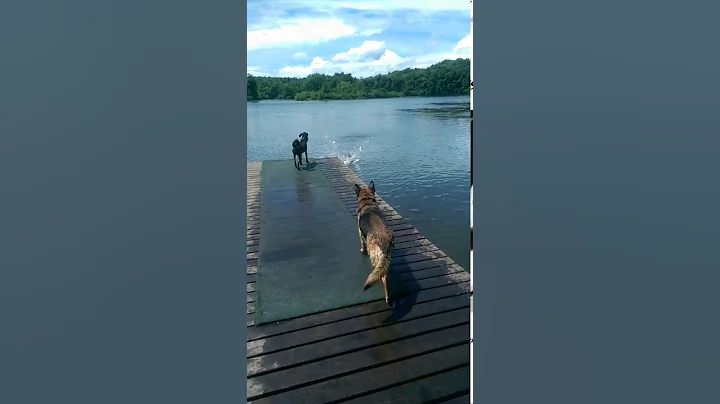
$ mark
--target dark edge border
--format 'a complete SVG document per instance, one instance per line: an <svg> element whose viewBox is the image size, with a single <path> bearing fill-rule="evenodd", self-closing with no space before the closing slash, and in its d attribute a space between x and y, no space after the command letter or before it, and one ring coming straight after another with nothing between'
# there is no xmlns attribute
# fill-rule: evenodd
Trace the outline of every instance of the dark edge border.
<svg viewBox="0 0 720 404"><path fill-rule="evenodd" d="M246 2L201 3L184 1L44 2L7 1L0 6L0 183L0 403L114 404L119 403L244 403L245 354L242 292L243 233L246 144L246 80Z"/></svg>
<svg viewBox="0 0 720 404"><path fill-rule="evenodd" d="M474 116L474 99L475 95L474 88L474 78L477 76L474 71L475 68L474 59L475 52L474 47L476 42L474 36L473 22L474 18L474 1L470 0L470 33L473 38L472 43L470 59L471 70L470 75L470 95L471 99L470 110L470 266L469 270L470 276L470 371L470 388L469 395L470 403L472 404L474 400L474 373L475 353L473 339L475 333L473 327L475 326L474 315L473 281L475 272L474 267L474 243L473 239L474 227L474 189L473 184L474 162L474 132L473 128Z"/></svg>
<svg viewBox="0 0 720 404"><path fill-rule="evenodd" d="M471 245L470 270L470 274L471 278L470 283L470 327L471 331L470 342L470 353L471 357L470 364L470 391L469 398L471 404L474 402L474 397L477 375L474 371L474 364L478 363L477 352L475 349L474 336L477 335L474 328L478 326L478 322L474 321L475 305L476 300L473 295L474 278L476 271L473 264L478 261L475 258L474 240L474 202L476 198L474 196L474 176L476 160L474 158L476 154L475 149L477 142L473 141L476 135L474 129L474 107L477 103L474 88L474 79L478 77L476 70L477 64L473 56L481 54L475 48L479 42L475 39L476 34L474 27L474 10L477 4L470 0L471 6L470 23L470 27L472 38L471 61L471 96L470 127L471 136L470 145L471 152L470 161L470 241Z"/></svg>
<svg viewBox="0 0 720 404"><path fill-rule="evenodd" d="M247 346L246 342L248 337L247 322L247 220L247 123L247 2L243 2L242 15L237 18L238 22L244 22L242 32L238 39L240 43L238 47L242 49L242 72L242 83L240 90L242 125L240 129L241 142L243 147L239 150L241 165L239 186L245 197L239 208L242 212L243 224L241 229L242 241L239 247L242 259L242 269L237 269L241 273L242 281L237 287L243 289L245 293L238 293L246 299L239 301L240 317L237 324L241 329L241 337L236 342L240 347L241 356L238 360L238 364L241 368L241 377L236 379L239 386L240 398L247 403L247 384L242 382L247 372ZM231 389L237 388L233 385L227 387Z"/></svg>

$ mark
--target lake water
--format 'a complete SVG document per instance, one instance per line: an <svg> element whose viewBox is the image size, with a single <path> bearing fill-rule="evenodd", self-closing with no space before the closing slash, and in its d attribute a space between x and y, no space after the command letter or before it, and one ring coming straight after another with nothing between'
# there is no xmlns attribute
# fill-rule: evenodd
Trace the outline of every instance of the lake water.
<svg viewBox="0 0 720 404"><path fill-rule="evenodd" d="M366 182L375 181L377 192L426 237L465 269L469 270L470 238L469 231L470 209L470 133L469 96L433 98L403 98L371 100L297 102L293 101L264 101L247 104L248 128L247 158L249 162L276 159L292 159L290 143L303 131L309 132L308 155L309 159L324 157L339 157ZM288 161L288 169L293 169L292 164Z"/></svg>

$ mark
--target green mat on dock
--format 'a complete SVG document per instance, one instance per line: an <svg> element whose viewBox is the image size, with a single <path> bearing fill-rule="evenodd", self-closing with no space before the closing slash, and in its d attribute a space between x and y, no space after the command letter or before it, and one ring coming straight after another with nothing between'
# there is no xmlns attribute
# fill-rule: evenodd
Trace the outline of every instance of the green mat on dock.
<svg viewBox="0 0 720 404"><path fill-rule="evenodd" d="M363 285L372 268L367 255L361 254L356 221L335 192L317 165L302 165L302 171L296 170L291 160L263 162L261 173L261 187L260 232L255 320L257 325L275 322L384 298L383 287L379 284L364 292Z"/></svg>

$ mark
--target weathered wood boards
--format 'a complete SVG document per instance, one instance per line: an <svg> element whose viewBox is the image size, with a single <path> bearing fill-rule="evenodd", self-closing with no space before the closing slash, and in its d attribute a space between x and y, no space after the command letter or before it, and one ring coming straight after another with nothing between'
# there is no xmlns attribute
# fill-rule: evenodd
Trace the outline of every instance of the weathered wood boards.
<svg viewBox="0 0 720 404"><path fill-rule="evenodd" d="M395 234L396 251L393 256L392 270L411 295L405 299L407 305L392 310L381 300L303 317L273 325L255 326L253 321L259 245L260 185L261 163L248 163L247 234L247 270L248 358L247 375L248 401L255 403L309 402L316 403L384 403L469 402L469 332L469 274L421 234L389 205L380 199ZM365 183L337 158L315 160L351 214L355 214L356 202L352 185Z"/></svg>

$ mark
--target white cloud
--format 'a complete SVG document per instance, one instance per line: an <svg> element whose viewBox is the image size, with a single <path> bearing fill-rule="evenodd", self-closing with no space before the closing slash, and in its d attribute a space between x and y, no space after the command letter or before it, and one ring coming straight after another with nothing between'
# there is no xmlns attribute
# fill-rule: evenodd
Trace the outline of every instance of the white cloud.
<svg viewBox="0 0 720 404"><path fill-rule="evenodd" d="M395 0L391 1L383 0L276 0L271 2L273 6L282 9L286 8L290 9L295 8L308 8L316 10L329 12L333 10L344 9L350 9L370 11L380 11L411 10L435 12L444 11L465 11L469 12L471 5L467 0Z"/></svg>
<svg viewBox="0 0 720 404"><path fill-rule="evenodd" d="M279 70L279 75L285 77L304 77L313 73L323 73L330 74L340 72L350 73L357 77L365 77L377 74L385 73L394 70L407 61L407 59L388 49L385 49L381 56L376 59L368 61L342 61L338 62L325 60L320 57L315 57L309 66L287 66Z"/></svg>
<svg viewBox="0 0 720 404"><path fill-rule="evenodd" d="M386 48L385 43L381 41L364 41L362 45L334 55L330 60L326 60L321 57L315 57L309 65L286 66L278 71L278 76L289 77L305 77L310 74L317 73L333 74L339 72L351 73L354 77L366 77L374 75L407 68L424 68L448 59L469 58L471 53L471 36L469 35L459 40L451 52L427 54L413 57L402 57L395 52Z"/></svg>
<svg viewBox="0 0 720 404"><path fill-rule="evenodd" d="M454 52L463 51L467 49L471 49L472 47L472 38L471 34L468 34L468 35L460 40L457 44L453 50Z"/></svg>
<svg viewBox="0 0 720 404"><path fill-rule="evenodd" d="M348 51L339 53L333 56L332 60L336 62L343 61L357 61L369 57L375 56L375 58L381 55L385 46L384 42L380 41L369 40L363 42L363 44L358 47L349 49Z"/></svg>
<svg viewBox="0 0 720 404"><path fill-rule="evenodd" d="M263 68L255 66L247 66L247 72L249 75L258 76L270 76Z"/></svg>
<svg viewBox="0 0 720 404"><path fill-rule="evenodd" d="M443 53L435 53L423 55L414 58L414 64L410 67L419 68L425 68L445 60L452 60L460 58L466 59L471 57L472 47L472 35L468 34L467 36L459 40L451 52Z"/></svg>
<svg viewBox="0 0 720 404"><path fill-rule="evenodd" d="M307 53L305 52L297 52L292 55L294 59L298 59L305 58L307 57Z"/></svg>
<svg viewBox="0 0 720 404"><path fill-rule="evenodd" d="M247 31L247 51L271 48L285 48L300 45L317 44L344 37L359 35L371 35L380 31L376 30L361 30L354 26L349 25L337 18L328 19L300 19L289 21L283 21L275 28L266 28Z"/></svg>
<svg viewBox="0 0 720 404"><path fill-rule="evenodd" d="M288 66L280 69L279 73L284 76L291 77L301 77L306 76L313 73L317 71L321 71L327 67L330 62L324 60L320 57L314 57L309 66Z"/></svg>

